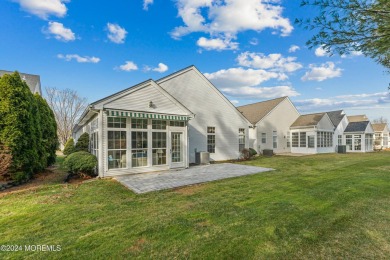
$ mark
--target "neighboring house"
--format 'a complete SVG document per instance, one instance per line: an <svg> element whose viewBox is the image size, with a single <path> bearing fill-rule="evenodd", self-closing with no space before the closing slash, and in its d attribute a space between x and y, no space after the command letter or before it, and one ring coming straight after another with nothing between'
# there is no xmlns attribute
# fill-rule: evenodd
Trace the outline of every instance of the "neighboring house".
<svg viewBox="0 0 390 260"><path fill-rule="evenodd" d="M368 118L364 115L360 115L358 116L348 116L347 118L349 122L348 125L344 131L344 137L343 144L345 144L348 152L368 152L373 151L373 141L374 131L372 126Z"/></svg>
<svg viewBox="0 0 390 260"><path fill-rule="evenodd" d="M339 111L334 111L326 112L331 120L333 124L334 128L333 141L334 151L337 152L338 150L338 146L341 145L345 145L345 141L343 137L344 132L349 123L348 118L343 110L337 110Z"/></svg>
<svg viewBox="0 0 390 260"><path fill-rule="evenodd" d="M374 133L375 146L379 146L381 150L382 149L385 149L389 147L389 131L388 124L386 123L375 123L377 124L372 124L375 134Z"/></svg>
<svg viewBox="0 0 390 260"><path fill-rule="evenodd" d="M327 112L323 113L319 113L303 115L299 116L293 123L290 127L291 137L291 153L302 153L306 154L327 153L331 153L335 151L334 146L334 126Z"/></svg>
<svg viewBox="0 0 390 260"><path fill-rule="evenodd" d="M276 153L284 153L291 152L289 134L291 124L301 115L299 113L288 97L282 97L276 99L250 104L238 107L237 108L249 121L253 125L249 130L250 146L260 153L265 149L272 149Z"/></svg>
<svg viewBox="0 0 390 260"><path fill-rule="evenodd" d="M89 132L91 140L91 152L97 156L98 160L99 176L111 176L132 173L167 170L173 168L184 168L195 162L195 152L209 151L211 160L218 160L237 159L240 155L240 150L248 146L248 131L250 123L195 67L191 66L161 79L157 81L149 80L90 104L81 117L73 132L75 140L84 132Z"/></svg>
<svg viewBox="0 0 390 260"><path fill-rule="evenodd" d="M41 87L40 76L39 75L35 75L23 73L17 72L19 73L21 78L25 81L28 86L33 94L37 93L40 95L42 95ZM10 71L0 70L0 77L6 74L11 74L15 72Z"/></svg>

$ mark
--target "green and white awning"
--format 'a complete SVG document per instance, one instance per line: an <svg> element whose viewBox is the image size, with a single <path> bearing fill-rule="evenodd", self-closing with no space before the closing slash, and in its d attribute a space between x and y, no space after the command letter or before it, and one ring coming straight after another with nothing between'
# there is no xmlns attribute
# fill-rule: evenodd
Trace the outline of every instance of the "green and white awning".
<svg viewBox="0 0 390 260"><path fill-rule="evenodd" d="M131 112L112 110L107 110L107 112L108 116L113 117L131 117L129 118L152 119L170 120L177 121L187 121L191 119L191 117L187 116L177 115L157 114L156 113L136 112Z"/></svg>

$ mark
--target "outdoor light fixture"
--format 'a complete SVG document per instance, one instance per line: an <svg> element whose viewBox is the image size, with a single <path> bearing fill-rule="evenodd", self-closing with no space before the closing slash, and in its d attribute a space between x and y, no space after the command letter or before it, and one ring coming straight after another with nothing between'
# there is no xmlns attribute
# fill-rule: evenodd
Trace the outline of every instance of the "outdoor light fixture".
<svg viewBox="0 0 390 260"><path fill-rule="evenodd" d="M152 108L154 104L153 103L151 100L149 103L149 108Z"/></svg>

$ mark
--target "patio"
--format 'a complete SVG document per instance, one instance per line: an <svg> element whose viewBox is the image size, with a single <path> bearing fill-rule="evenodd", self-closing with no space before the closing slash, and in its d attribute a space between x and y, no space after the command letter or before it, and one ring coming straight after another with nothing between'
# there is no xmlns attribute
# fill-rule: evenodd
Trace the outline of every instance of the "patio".
<svg viewBox="0 0 390 260"><path fill-rule="evenodd" d="M133 191L138 194L161 190L174 188L213 181L217 180L254 174L273 170L274 169L260 167L243 165L228 163L224 163L220 164L215 164L198 166L194 166L187 169L172 170L157 172L118 176L114 178L122 184Z"/></svg>

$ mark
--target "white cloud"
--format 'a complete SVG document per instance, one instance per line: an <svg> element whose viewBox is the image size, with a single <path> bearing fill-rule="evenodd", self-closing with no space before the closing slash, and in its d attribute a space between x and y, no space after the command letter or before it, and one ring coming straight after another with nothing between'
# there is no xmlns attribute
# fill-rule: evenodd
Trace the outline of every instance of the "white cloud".
<svg viewBox="0 0 390 260"><path fill-rule="evenodd" d="M237 97L235 98L256 99L275 98L285 96L298 96L299 94L296 90L289 86L277 86L273 87L251 87L229 88L222 88L221 91L227 95L230 96Z"/></svg>
<svg viewBox="0 0 390 260"><path fill-rule="evenodd" d="M288 51L290 53L297 52L295 51L300 50L300 47L296 45L291 45Z"/></svg>
<svg viewBox="0 0 390 260"><path fill-rule="evenodd" d="M131 61L126 61L125 64L119 66L119 68L116 68L123 71L127 71L138 70L138 66L133 62Z"/></svg>
<svg viewBox="0 0 390 260"><path fill-rule="evenodd" d="M282 16L283 8L279 5L279 1L273 0L228 0L224 1L208 0L177 0L178 15L182 18L184 25L177 27L171 32L171 36L176 39L194 32L203 32L208 34L213 38L217 37L220 39L231 39L236 37L237 33L244 31L251 30L259 32L265 29L271 29L275 31L280 31L281 36L287 36L292 32L293 28L288 19Z"/></svg>
<svg viewBox="0 0 390 260"><path fill-rule="evenodd" d="M315 54L318 58L319 57L329 56L329 52L328 54L327 50L325 50L323 46L319 46L319 47L315 49Z"/></svg>
<svg viewBox="0 0 390 260"><path fill-rule="evenodd" d="M254 86L258 85L263 82L267 81L271 79L279 79L282 74L274 72L269 72L264 70L246 69L238 67L240 68L232 68L225 70L220 70L216 72L212 73L205 73L204 75L214 84L218 87L225 88L234 88Z"/></svg>
<svg viewBox="0 0 390 260"><path fill-rule="evenodd" d="M124 43L127 33L127 31L123 28L121 27L117 24L107 23L107 28L108 32L107 36L109 39L111 41L118 44Z"/></svg>
<svg viewBox="0 0 390 260"><path fill-rule="evenodd" d="M15 2L19 3L22 9L29 13L30 13L39 17L46 20L50 16L52 15L58 17L63 17L65 16L67 12L67 8L65 4L64 3L70 2L67 0L12 0Z"/></svg>
<svg viewBox="0 0 390 260"><path fill-rule="evenodd" d="M295 101L294 103L299 110L313 112L311 111L331 110L340 109L357 108L361 108L365 107L371 109L380 107L385 104L390 104L390 93L386 92L376 93L343 95L327 98L317 98L301 100Z"/></svg>
<svg viewBox="0 0 390 260"><path fill-rule="evenodd" d="M292 72L302 68L302 64L295 62L296 57L289 57L285 58L280 54L270 54L267 56L262 53L245 52L240 54L237 58L238 64L242 66L250 67L260 69L270 69L274 71L287 72Z"/></svg>
<svg viewBox="0 0 390 260"><path fill-rule="evenodd" d="M100 58L94 57L95 56L90 57L88 56L84 56L84 57L77 54L69 54L65 55L61 54L59 54L56 56L60 59L63 59L67 61L75 60L80 63L96 63L100 62Z"/></svg>
<svg viewBox="0 0 390 260"><path fill-rule="evenodd" d="M69 41L74 41L76 38L75 34L73 33L71 29L67 28L66 29L62 23L54 22L49 22L49 24L47 28L42 31L50 37L51 36L52 36L56 39L62 41L68 42Z"/></svg>
<svg viewBox="0 0 390 260"><path fill-rule="evenodd" d="M154 0L143 0L143 8L146 12L148 9L149 5L152 5Z"/></svg>
<svg viewBox="0 0 390 260"><path fill-rule="evenodd" d="M240 102L237 100L230 100L231 103L235 105L236 105Z"/></svg>
<svg viewBox="0 0 390 260"><path fill-rule="evenodd" d="M159 63L157 68L151 69L154 71L161 73L166 72L168 70L168 66L162 63Z"/></svg>
<svg viewBox="0 0 390 260"><path fill-rule="evenodd" d="M231 39L223 39L217 38L211 39L207 39L204 37L202 37L198 39L197 44L198 46L203 48L207 50L219 50L217 51L226 50L234 50L238 48L238 43L236 42L232 42Z"/></svg>
<svg viewBox="0 0 390 260"><path fill-rule="evenodd" d="M335 64L332 62L327 62L318 66L311 64L309 65L310 71L307 71L303 77L302 76L301 80L306 81L321 81L332 78L339 77L340 77L342 73L342 69L338 68L336 68Z"/></svg>
<svg viewBox="0 0 390 260"><path fill-rule="evenodd" d="M250 44L255 46L258 45L259 42L257 38L252 38L249 42Z"/></svg>
<svg viewBox="0 0 390 260"><path fill-rule="evenodd" d="M341 55L341 58L352 58L357 56L361 56L364 54L360 51L352 51L348 54L345 54Z"/></svg>

